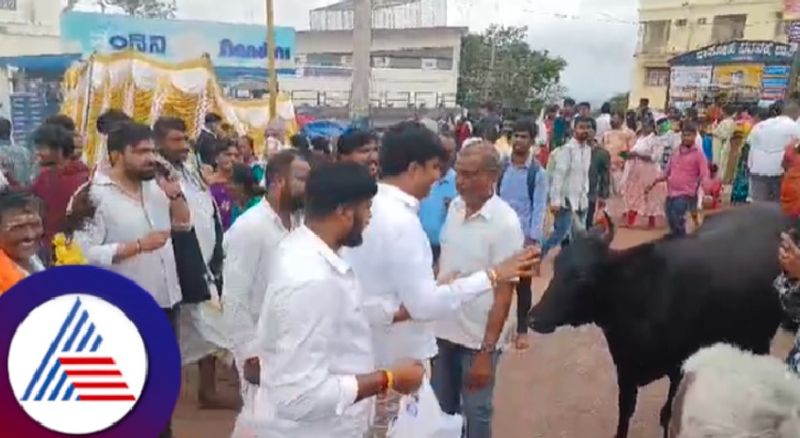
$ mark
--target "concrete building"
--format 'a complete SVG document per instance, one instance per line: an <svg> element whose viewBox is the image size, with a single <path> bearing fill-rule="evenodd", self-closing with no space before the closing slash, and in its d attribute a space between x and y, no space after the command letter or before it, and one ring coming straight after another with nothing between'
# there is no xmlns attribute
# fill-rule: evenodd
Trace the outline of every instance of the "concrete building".
<svg viewBox="0 0 800 438"><path fill-rule="evenodd" d="M455 107L462 36L467 32L466 28L450 27L434 27L410 29L377 29L373 30L372 51L371 103L376 107ZM327 106L344 106L348 104L352 73L352 56L353 48L352 31L341 30L337 31L300 31L296 33L297 75L280 77L280 89L290 93L296 105Z"/></svg>
<svg viewBox="0 0 800 438"><path fill-rule="evenodd" d="M441 27L447 25L447 0L373 0L372 26L376 29L395 29ZM310 29L316 31L353 30L354 4L353 0L343 0L330 5L312 10L309 15Z"/></svg>
<svg viewBox="0 0 800 438"><path fill-rule="evenodd" d="M649 98L652 109L665 107L670 71L667 61L677 55L713 44L736 40L760 40L786 42L786 27L783 15L784 0L640 0L640 36L633 69L630 99L631 106L637 105L640 98Z"/></svg>

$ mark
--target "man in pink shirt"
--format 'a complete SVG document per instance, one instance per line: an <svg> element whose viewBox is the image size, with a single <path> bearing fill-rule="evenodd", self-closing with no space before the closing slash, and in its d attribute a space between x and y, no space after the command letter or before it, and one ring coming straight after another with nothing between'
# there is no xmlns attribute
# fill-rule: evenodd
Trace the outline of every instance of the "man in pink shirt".
<svg viewBox="0 0 800 438"><path fill-rule="evenodd" d="M665 207L665 211L672 236L682 236L686 234L685 214L697 205L697 198L698 188L709 181L709 168L704 152L696 145L697 129L695 123L685 122L682 128L680 149L673 153L667 165L663 175L659 178L648 188L648 192L656 184L667 181L668 194Z"/></svg>

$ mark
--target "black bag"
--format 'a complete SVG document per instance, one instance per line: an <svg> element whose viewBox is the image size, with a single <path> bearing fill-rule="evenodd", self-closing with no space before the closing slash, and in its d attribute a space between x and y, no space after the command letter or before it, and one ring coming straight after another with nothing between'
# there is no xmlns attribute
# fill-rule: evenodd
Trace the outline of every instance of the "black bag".
<svg viewBox="0 0 800 438"><path fill-rule="evenodd" d="M171 235L179 283L182 291L182 304L193 304L205 302L211 299L211 295L209 287L209 271L204 259L194 228L188 231L172 231Z"/></svg>

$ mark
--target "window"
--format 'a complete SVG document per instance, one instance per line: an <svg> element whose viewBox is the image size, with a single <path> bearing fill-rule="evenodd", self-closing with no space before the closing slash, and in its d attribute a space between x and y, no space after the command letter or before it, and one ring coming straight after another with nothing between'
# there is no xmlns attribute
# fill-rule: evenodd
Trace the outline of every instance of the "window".
<svg viewBox="0 0 800 438"><path fill-rule="evenodd" d="M0 0L0 10L12 10L12 11L17 9L17 1L15 0Z"/></svg>
<svg viewBox="0 0 800 438"><path fill-rule="evenodd" d="M657 21L652 21L644 22L643 44L642 48L644 52L658 52L664 50L669 38L670 24L670 20L659 20Z"/></svg>
<svg viewBox="0 0 800 438"><path fill-rule="evenodd" d="M675 23L676 26L679 27L683 27L687 25L687 19L677 19Z"/></svg>
<svg viewBox="0 0 800 438"><path fill-rule="evenodd" d="M712 31L712 43L720 43L744 38L744 31L748 15L740 14L738 15L722 15L714 17Z"/></svg>
<svg viewBox="0 0 800 438"><path fill-rule="evenodd" d="M666 86L669 80L670 72L669 68L653 67L646 68L645 75L645 86L657 86L659 87Z"/></svg>
<svg viewBox="0 0 800 438"><path fill-rule="evenodd" d="M707 19L704 17L700 17L702 18L698 18L697 23L700 25L706 25L707 23Z"/></svg>

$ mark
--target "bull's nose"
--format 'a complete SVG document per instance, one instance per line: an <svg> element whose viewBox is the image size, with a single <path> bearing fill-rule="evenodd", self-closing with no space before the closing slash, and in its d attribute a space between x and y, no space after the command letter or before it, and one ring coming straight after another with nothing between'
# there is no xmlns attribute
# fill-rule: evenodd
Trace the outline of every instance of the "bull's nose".
<svg viewBox="0 0 800 438"><path fill-rule="evenodd" d="M532 317L529 317L529 327L534 331L541 334L549 334L555 331L556 327L553 325L544 323L540 320L538 320Z"/></svg>

